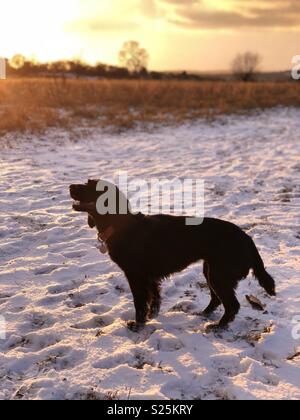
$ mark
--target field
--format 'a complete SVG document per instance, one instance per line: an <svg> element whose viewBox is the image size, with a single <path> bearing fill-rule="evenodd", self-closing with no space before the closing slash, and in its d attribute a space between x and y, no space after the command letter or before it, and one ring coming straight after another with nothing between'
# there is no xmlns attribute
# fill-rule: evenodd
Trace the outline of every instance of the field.
<svg viewBox="0 0 300 420"><path fill-rule="evenodd" d="M135 81L48 79L13 79L0 82L0 134L11 132L40 132L50 127L63 127L74 132L79 124L89 127L99 127L118 132L142 126L146 127L155 124L176 125L203 117L211 119L221 114L242 113L257 109L265 109L276 106L300 106L300 83L292 82L272 83L206 82L174 81Z"/></svg>
<svg viewBox="0 0 300 420"><path fill-rule="evenodd" d="M241 399L300 399L299 317L300 313L300 230L299 217L300 195L300 109L300 84L261 84L137 82L12 80L0 84L2 146L0 161L0 313L6 320L6 338L0 341L0 399ZM125 323L134 316L131 294L123 273L105 256L101 256L96 248L96 232L89 229L85 217L73 212L67 189L70 183L83 181L89 177L113 177L119 169L128 171L129 177L200 178L205 180L206 189L205 206L207 216L219 217L237 223L254 238L269 271L277 281L278 297L269 298L251 275L237 289L242 311L226 332L215 333L206 331L207 321L199 313L208 303L209 295L200 263L164 282L161 315L138 334L128 330ZM261 312L251 309L245 297L246 293L258 297L267 308ZM210 321L218 319L222 313L219 309ZM254 110L250 115L232 115Z"/></svg>

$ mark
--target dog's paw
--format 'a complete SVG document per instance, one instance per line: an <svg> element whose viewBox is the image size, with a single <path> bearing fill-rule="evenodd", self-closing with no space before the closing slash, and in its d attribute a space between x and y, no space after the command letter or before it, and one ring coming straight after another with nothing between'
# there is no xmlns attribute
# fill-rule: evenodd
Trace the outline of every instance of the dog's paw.
<svg viewBox="0 0 300 420"><path fill-rule="evenodd" d="M212 323L208 324L205 328L205 332L207 333L216 332L220 332L225 330L229 327L227 325L223 325L218 322L219 323Z"/></svg>
<svg viewBox="0 0 300 420"><path fill-rule="evenodd" d="M139 322L139 324L134 321L128 321L127 324L127 328L131 331L137 333L141 331L145 326L145 324L140 324Z"/></svg>
<svg viewBox="0 0 300 420"><path fill-rule="evenodd" d="M193 312L192 315L194 316L198 316L204 318L210 318L212 314L210 311L210 313L205 311L196 311L198 312Z"/></svg>
<svg viewBox="0 0 300 420"><path fill-rule="evenodd" d="M152 320L158 317L160 311L160 307L156 307L156 306L151 308L148 314L148 319L151 320Z"/></svg>

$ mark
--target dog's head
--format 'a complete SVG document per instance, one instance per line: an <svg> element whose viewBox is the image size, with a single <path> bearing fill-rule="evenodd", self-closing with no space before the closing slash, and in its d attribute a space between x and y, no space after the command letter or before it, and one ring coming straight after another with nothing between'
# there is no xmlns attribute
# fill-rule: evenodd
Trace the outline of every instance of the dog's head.
<svg viewBox="0 0 300 420"><path fill-rule="evenodd" d="M75 200L73 204L73 208L75 211L88 213L88 223L91 228L103 226L113 222L119 215L125 215L130 213L130 205L124 194L113 184L107 181L99 180L88 180L87 184L74 184L70 186L70 194L72 199Z"/></svg>

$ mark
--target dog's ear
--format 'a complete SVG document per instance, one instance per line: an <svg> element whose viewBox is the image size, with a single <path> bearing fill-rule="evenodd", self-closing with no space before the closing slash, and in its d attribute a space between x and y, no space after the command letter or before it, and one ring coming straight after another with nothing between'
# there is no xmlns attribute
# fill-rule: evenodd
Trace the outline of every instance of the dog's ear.
<svg viewBox="0 0 300 420"><path fill-rule="evenodd" d="M88 179L87 185L95 185L96 186L98 184L99 180L93 179Z"/></svg>
<svg viewBox="0 0 300 420"><path fill-rule="evenodd" d="M88 224L90 228L94 228L96 225L94 219L91 215L88 215Z"/></svg>

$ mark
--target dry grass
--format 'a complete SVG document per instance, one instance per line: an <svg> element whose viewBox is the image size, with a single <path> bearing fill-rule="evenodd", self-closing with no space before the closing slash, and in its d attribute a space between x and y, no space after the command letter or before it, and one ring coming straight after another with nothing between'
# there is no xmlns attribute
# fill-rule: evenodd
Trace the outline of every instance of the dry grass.
<svg viewBox="0 0 300 420"><path fill-rule="evenodd" d="M264 109L276 106L300 106L300 83L293 82L279 83L206 82L174 81L80 80L43 79L13 79L0 82L0 135L13 131L34 131L43 130L53 126L64 127L70 129L84 123L89 126L98 126L111 128L120 131L133 128L140 123L177 123L201 117L212 117L216 115L248 111L258 108Z"/></svg>

